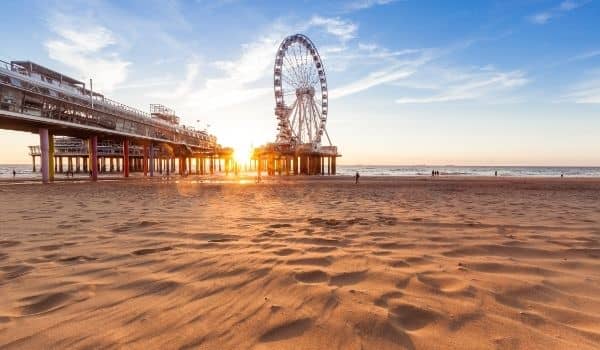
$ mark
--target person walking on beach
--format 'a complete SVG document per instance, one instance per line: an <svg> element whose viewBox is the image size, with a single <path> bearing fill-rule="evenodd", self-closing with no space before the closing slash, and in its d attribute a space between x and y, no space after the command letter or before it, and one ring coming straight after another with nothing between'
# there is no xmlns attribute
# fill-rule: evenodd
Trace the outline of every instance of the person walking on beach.
<svg viewBox="0 0 600 350"><path fill-rule="evenodd" d="M12 170L13 178L14 180L16 177L16 173L15 169Z"/></svg>
<svg viewBox="0 0 600 350"><path fill-rule="evenodd" d="M356 172L355 177L355 184L358 184L359 182L359 176L360 178L359 172Z"/></svg>
<svg viewBox="0 0 600 350"><path fill-rule="evenodd" d="M498 176L498 172L496 170L495 172L495 176L497 177Z"/></svg>

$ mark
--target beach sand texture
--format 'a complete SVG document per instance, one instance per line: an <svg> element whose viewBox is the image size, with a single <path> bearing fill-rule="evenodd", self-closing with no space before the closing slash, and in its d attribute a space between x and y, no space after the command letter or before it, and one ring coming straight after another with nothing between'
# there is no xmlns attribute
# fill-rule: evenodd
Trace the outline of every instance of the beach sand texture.
<svg viewBox="0 0 600 350"><path fill-rule="evenodd" d="M174 181L144 180L72 184L0 186L0 349L80 348L187 349L591 349L600 348L600 180L488 179L365 179L356 187L349 178L319 178L258 184L201 184L191 180Z"/></svg>

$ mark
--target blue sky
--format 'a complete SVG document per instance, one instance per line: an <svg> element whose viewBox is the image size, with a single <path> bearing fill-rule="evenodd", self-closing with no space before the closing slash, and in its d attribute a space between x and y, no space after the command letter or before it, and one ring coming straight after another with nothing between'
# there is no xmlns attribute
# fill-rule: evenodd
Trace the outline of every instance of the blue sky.
<svg viewBox="0 0 600 350"><path fill-rule="evenodd" d="M0 60L30 59L80 79L94 78L94 86L108 97L147 111L149 103L163 103L175 109L189 126L206 127L218 136L221 143L241 150L274 140L276 132L272 78L273 64L276 48L285 36L298 32L307 34L317 46L325 64L330 92L329 134L343 154L342 164L393 164L600 165L600 16L600 1L577 0L429 1L350 0L346 1L197 1L58 1L6 2L0 15L0 29L4 34ZM25 145L38 142L35 135L0 132L0 163L27 162Z"/></svg>

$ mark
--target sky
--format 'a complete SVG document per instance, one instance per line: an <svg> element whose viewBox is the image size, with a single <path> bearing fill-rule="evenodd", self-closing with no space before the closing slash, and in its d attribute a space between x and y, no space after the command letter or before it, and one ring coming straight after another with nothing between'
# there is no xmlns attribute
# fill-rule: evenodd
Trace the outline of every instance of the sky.
<svg viewBox="0 0 600 350"><path fill-rule="evenodd" d="M339 164L402 165L531 165L600 166L600 0L558 0L436 1L432 0L264 1L152 1L6 1L0 14L0 29L3 33L0 60L30 60L79 79L94 79L94 89L115 100L146 111L151 103L161 103L175 109L184 123L214 133L222 145L231 146L242 152L275 139L277 123L274 113L273 66L277 47L286 36L300 32L310 37L322 56L330 92L327 132L343 156ZM38 135L0 131L0 163L28 163L26 145L39 143Z"/></svg>

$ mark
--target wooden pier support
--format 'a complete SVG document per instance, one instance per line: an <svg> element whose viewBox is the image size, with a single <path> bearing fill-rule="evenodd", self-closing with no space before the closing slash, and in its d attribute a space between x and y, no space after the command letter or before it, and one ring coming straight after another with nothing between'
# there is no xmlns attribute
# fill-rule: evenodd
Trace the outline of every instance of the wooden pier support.
<svg viewBox="0 0 600 350"><path fill-rule="evenodd" d="M92 174L91 175L93 181L97 181L98 177L98 153L97 149L98 137L96 136L92 136L89 141L90 143L89 147L90 153L90 165Z"/></svg>
<svg viewBox="0 0 600 350"><path fill-rule="evenodd" d="M144 176L147 176L148 174L148 145L144 145L143 148L143 162L142 167L143 165L143 170Z"/></svg>
<svg viewBox="0 0 600 350"><path fill-rule="evenodd" d="M55 147L54 138L52 134L49 134L49 181L54 181L55 177L55 163L54 159L55 155Z"/></svg>
<svg viewBox="0 0 600 350"><path fill-rule="evenodd" d="M130 172L129 155L129 142L126 138L123 142L123 173L124 177L129 177Z"/></svg>
<svg viewBox="0 0 600 350"><path fill-rule="evenodd" d="M50 183L50 162L49 160L50 156L49 143L50 145L49 138L49 130L44 128L39 130L40 141L41 161L42 183Z"/></svg>
<svg viewBox="0 0 600 350"><path fill-rule="evenodd" d="M150 177L153 177L154 175L155 168L154 155L154 147L152 143L149 144L148 149L149 157L148 155L149 165L148 163Z"/></svg>
<svg viewBox="0 0 600 350"><path fill-rule="evenodd" d="M330 159L332 159L331 174L334 175L336 174L336 158L335 156Z"/></svg>

